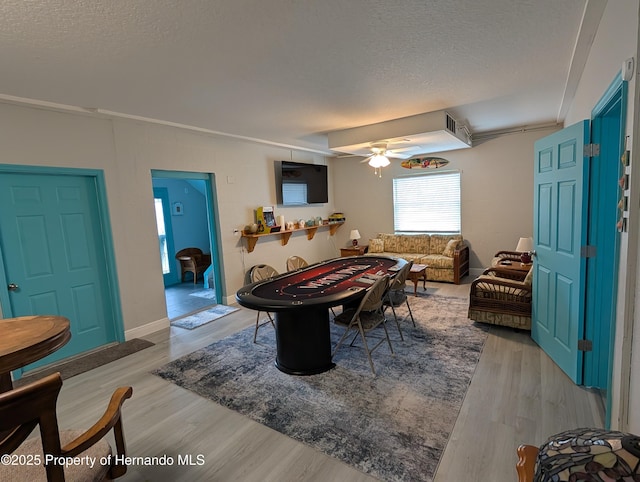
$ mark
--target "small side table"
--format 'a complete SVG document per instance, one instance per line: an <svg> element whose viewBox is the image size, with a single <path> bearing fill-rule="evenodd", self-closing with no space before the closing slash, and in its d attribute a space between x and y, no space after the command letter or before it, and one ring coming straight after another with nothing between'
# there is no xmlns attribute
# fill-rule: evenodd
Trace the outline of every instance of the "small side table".
<svg viewBox="0 0 640 482"><path fill-rule="evenodd" d="M426 274L426 270L428 267L428 265L422 264L413 264L409 273L408 278L413 282L414 286L414 296L417 296L417 286L419 281L422 280L423 284L423 290L426 290L426 282L427 278Z"/></svg>
<svg viewBox="0 0 640 482"><path fill-rule="evenodd" d="M341 253L341 257L355 256L359 256L363 255L368 252L368 245L360 245L344 248L340 248Z"/></svg>

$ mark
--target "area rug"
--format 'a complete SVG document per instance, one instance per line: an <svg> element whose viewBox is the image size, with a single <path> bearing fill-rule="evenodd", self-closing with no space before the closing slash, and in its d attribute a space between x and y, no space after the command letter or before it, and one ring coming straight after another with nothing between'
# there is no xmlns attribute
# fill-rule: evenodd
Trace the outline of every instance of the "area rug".
<svg viewBox="0 0 640 482"><path fill-rule="evenodd" d="M205 290L189 293L190 296L193 296L208 299L216 299L216 291L212 289L205 289Z"/></svg>
<svg viewBox="0 0 640 482"><path fill-rule="evenodd" d="M281 372L273 364L276 355L274 330L266 327L259 331L257 345L252 342L254 328L250 327L211 345L174 361L156 370L155 374L351 465L359 470L386 481L431 481L454 424L486 339L488 325L476 324L467 318L467 299L423 295L409 299L418 327L414 328L409 320L401 321L405 341L400 341L391 312L387 312L395 355L391 355L385 343L373 353L377 376L372 374L364 351L359 347L342 347L334 357L335 368L322 374L305 377L290 376ZM332 324L332 341L336 342L343 330ZM404 308L397 310L400 317L406 317L408 311Z"/></svg>
<svg viewBox="0 0 640 482"><path fill-rule="evenodd" d="M91 353L53 366L32 372L13 383L16 386L20 386L53 373L60 372L62 379L64 380L101 366L152 346L154 346L154 343L144 339L136 338Z"/></svg>
<svg viewBox="0 0 640 482"><path fill-rule="evenodd" d="M183 317L171 321L171 325L191 330L215 320L233 312L238 310L238 308L222 305L215 305L215 306L188 316Z"/></svg>
<svg viewBox="0 0 640 482"><path fill-rule="evenodd" d="M253 326L177 360L155 370L155 374L343 461L362 471L385 481L431 481L454 424L486 339L487 328L466 318L468 300L431 295L409 298L417 325L414 329L410 320L401 322L405 341L401 341L390 311L388 327L396 354L392 357L385 343L373 353L377 376L373 376L364 351L358 346L341 348L334 357L336 368L318 375L301 377L284 374L274 366L275 338L273 329L263 328L258 335L258 344L252 343ZM332 323L332 339L335 344L343 330ZM402 316L408 314L405 307L396 311Z"/></svg>

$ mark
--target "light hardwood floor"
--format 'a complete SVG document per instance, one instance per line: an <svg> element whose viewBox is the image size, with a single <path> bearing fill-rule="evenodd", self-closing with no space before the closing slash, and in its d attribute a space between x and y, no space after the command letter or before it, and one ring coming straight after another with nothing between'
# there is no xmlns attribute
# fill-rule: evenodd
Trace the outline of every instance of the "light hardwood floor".
<svg viewBox="0 0 640 482"><path fill-rule="evenodd" d="M375 480L343 463L251 420L150 374L151 370L252 324L255 319L255 312L243 309L193 331L176 328L162 330L147 337L157 345L130 356L65 381L59 400L59 422L61 427L87 427L100 416L114 388L123 385L133 385L133 397L123 405L124 423L129 455L133 457L171 456L176 460L172 466L133 465L121 481L370 481ZM603 426L603 406L598 394L574 385L524 333L492 327L486 344L435 478L435 482L485 481L490 482L515 481L516 447L521 443L540 444L550 435L566 429L582 426ZM469 286L428 283L428 292L451 296L467 296ZM177 465L177 455L203 456L204 464L191 466Z"/></svg>

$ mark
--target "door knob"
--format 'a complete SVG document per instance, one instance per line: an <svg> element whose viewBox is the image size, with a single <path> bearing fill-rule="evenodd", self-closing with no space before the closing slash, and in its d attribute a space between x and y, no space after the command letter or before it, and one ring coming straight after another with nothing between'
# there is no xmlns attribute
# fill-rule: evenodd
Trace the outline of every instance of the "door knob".
<svg viewBox="0 0 640 482"><path fill-rule="evenodd" d="M16 291L20 288L19 287L18 285L14 283L10 283L9 285L8 283L8 290L11 291Z"/></svg>

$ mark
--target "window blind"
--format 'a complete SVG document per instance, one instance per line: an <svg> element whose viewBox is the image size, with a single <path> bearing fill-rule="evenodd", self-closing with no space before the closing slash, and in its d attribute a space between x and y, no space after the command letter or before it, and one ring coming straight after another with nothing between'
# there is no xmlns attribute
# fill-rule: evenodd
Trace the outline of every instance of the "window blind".
<svg viewBox="0 0 640 482"><path fill-rule="evenodd" d="M394 178L393 183L394 223L395 232L413 233L417 232L436 233L461 233L460 172L446 172L407 177Z"/></svg>

